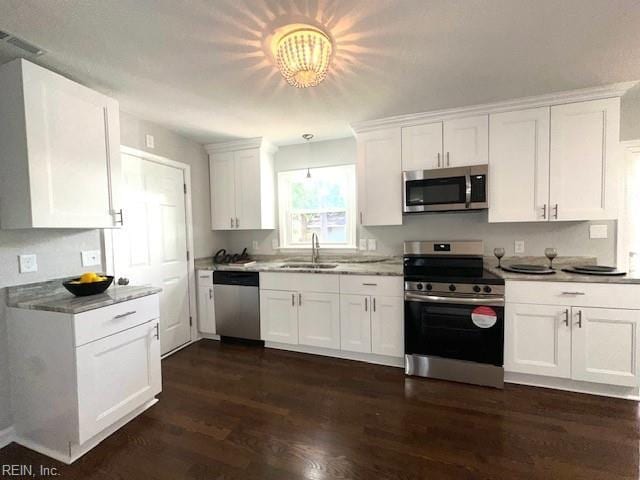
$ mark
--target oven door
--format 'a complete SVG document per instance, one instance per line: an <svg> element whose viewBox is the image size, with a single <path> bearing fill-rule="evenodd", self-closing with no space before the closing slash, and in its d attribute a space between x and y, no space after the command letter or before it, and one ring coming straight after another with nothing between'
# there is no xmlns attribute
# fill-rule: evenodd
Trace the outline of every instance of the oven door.
<svg viewBox="0 0 640 480"><path fill-rule="evenodd" d="M411 171L403 172L403 213L413 213L435 211L444 211L487 208L486 185L487 165L470 167L448 168L433 170Z"/></svg>
<svg viewBox="0 0 640 480"><path fill-rule="evenodd" d="M405 353L468 361L499 366L503 366L504 332L504 298L500 297L484 298L452 296L444 294L431 294L405 292Z"/></svg>

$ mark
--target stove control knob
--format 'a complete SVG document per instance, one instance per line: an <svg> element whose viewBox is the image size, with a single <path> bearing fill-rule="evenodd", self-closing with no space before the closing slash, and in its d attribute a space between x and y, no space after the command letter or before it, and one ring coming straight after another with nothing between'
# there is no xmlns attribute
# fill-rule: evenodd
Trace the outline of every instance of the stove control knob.
<svg viewBox="0 0 640 480"><path fill-rule="evenodd" d="M430 284L427 284L426 286L426 290L431 291L433 288L434 287Z"/></svg>
<svg viewBox="0 0 640 480"><path fill-rule="evenodd" d="M473 286L473 290L476 294L477 293L481 292L481 287L477 285Z"/></svg>
<svg viewBox="0 0 640 480"><path fill-rule="evenodd" d="M486 285L483 289L486 294L487 292L487 294L492 292L492 290L490 286Z"/></svg>
<svg viewBox="0 0 640 480"><path fill-rule="evenodd" d="M422 283L418 283L416 286L416 287L418 290L422 290L423 289L423 285Z"/></svg>
<svg viewBox="0 0 640 480"><path fill-rule="evenodd" d="M456 291L456 286L454 284L450 284L452 285L449 285L449 290L452 292Z"/></svg>

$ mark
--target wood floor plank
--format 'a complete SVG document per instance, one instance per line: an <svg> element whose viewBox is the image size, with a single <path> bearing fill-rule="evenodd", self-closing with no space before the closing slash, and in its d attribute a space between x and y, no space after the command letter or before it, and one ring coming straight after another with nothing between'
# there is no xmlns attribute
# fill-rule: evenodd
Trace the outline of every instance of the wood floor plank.
<svg viewBox="0 0 640 480"><path fill-rule="evenodd" d="M637 402L513 385L507 385L503 391L442 381L405 377L401 369L317 356L203 340L163 360L163 389L159 403L122 428L69 467L13 443L0 451L0 464L26 464L57 467L63 479L239 479L246 480L351 479L375 480L470 479L639 479L640 453L640 416Z"/></svg>

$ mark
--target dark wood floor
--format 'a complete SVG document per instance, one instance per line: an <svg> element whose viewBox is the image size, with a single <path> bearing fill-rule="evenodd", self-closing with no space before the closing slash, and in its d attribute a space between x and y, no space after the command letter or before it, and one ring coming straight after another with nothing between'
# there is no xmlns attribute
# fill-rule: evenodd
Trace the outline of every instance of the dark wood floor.
<svg viewBox="0 0 640 480"><path fill-rule="evenodd" d="M230 344L203 340L163 361L163 391L158 404L124 427L70 467L13 444L0 451L0 464L23 463L58 467L64 479L335 479L387 479L542 478L603 479L638 478L640 440L638 406L635 402L509 385L502 391L432 380L405 378L401 369Z"/></svg>

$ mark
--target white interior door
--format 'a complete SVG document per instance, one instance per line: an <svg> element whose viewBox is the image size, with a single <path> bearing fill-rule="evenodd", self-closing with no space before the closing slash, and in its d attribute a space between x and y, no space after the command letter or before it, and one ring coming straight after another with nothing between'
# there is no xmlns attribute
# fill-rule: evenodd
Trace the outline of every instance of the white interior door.
<svg viewBox="0 0 640 480"><path fill-rule="evenodd" d="M161 351L163 355L191 340L186 227L184 176L182 169L159 164L130 155L122 154L122 175L123 227L115 233L115 265L116 277L127 277L132 285L152 285L162 288L160 296L160 323Z"/></svg>

